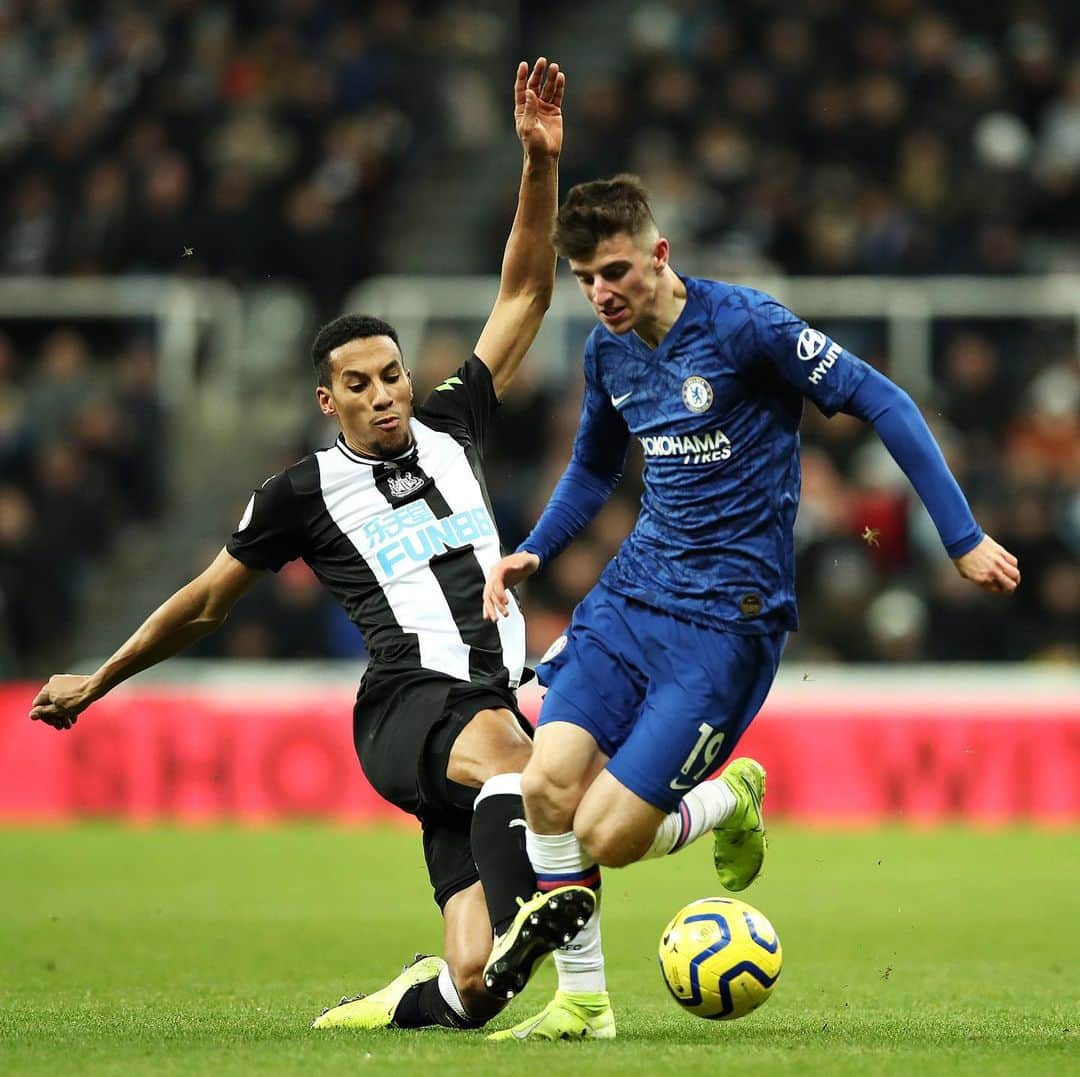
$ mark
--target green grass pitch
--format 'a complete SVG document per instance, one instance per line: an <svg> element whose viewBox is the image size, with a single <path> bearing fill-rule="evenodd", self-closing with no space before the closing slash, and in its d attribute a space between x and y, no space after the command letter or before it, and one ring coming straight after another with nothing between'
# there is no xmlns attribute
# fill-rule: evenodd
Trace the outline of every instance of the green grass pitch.
<svg viewBox="0 0 1080 1077"><path fill-rule="evenodd" d="M665 922L684 902L716 892L708 842L661 861L605 873L604 938L620 1036L612 1043L488 1044L481 1034L435 1030L370 1034L312 1032L309 1020L341 994L373 989L389 979L415 950L438 952L441 929L424 875L418 835L408 830L347 830L313 825L273 829L131 829L108 826L0 831L0 1073L97 1074L508 1074L866 1074L1060 1074L1080 1071L1080 916L1080 832L966 830L829 832L774 827L765 876L744 896L771 918L783 940L786 968L767 1006L738 1023L707 1022L682 1014L666 994L656 968L655 943ZM524 1016L547 999L554 983L550 963L495 1027Z"/></svg>

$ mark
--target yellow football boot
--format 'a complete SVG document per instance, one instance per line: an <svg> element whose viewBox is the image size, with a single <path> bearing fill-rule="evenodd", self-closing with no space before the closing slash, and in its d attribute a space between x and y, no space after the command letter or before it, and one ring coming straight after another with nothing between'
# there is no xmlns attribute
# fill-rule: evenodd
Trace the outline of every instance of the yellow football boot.
<svg viewBox="0 0 1080 1077"><path fill-rule="evenodd" d="M491 1034L487 1038L494 1041L611 1039L616 1037L615 1019L607 992L569 992L557 991L553 999L537 1014L522 1021L510 1028Z"/></svg>
<svg viewBox="0 0 1080 1077"><path fill-rule="evenodd" d="M733 761L722 771L718 780L725 782L736 799L736 807L728 817L714 829L714 866L721 884L730 891L741 891L750 885L761 871L767 846L763 810L767 773L760 763L748 757L742 757Z"/></svg>
<svg viewBox="0 0 1080 1077"><path fill-rule="evenodd" d="M417 955L412 964L407 965L397 977L386 986L371 994L342 998L337 1006L326 1009L312 1024L313 1029L350 1028L371 1030L391 1027L396 1010L406 992L412 987L438 977L446 963L441 957Z"/></svg>

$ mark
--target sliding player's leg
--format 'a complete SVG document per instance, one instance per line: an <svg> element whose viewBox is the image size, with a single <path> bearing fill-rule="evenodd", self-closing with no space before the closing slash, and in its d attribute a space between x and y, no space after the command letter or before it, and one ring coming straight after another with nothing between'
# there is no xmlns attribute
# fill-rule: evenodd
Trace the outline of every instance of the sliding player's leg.
<svg viewBox="0 0 1080 1077"><path fill-rule="evenodd" d="M339 1005L324 1012L314 1023L314 1028L418 1028L436 1025L452 1028L478 1028L505 1004L485 991L482 984L483 965L490 947L491 929L487 906L471 853L469 815L451 808L438 821L424 820L423 847L436 902L444 918L444 957L420 955L393 981L373 993L343 999Z"/></svg>
<svg viewBox="0 0 1080 1077"><path fill-rule="evenodd" d="M449 853L440 850L436 841L425 842L432 879L449 874L459 886L470 872L481 881L489 918L484 931L471 941L462 933L457 948L476 956L479 964L467 963L451 971L471 1017L484 1018L494 1012L482 974L494 937L497 950L500 937L512 931L534 963L566 938L571 937L593 909L592 893L579 887L534 900L536 881L525 847L520 773L531 753L530 729L519 715L506 708L485 706L493 701L491 693L462 686L451 693L445 722L433 732L426 747L421 789L424 802L433 808L426 813L425 835L445 830L448 811L472 810L467 851L455 844ZM495 991L503 1004L511 991Z"/></svg>
<svg viewBox="0 0 1080 1077"><path fill-rule="evenodd" d="M399 733L394 752L371 750L366 771L375 784L422 820L425 856L435 897L446 921L446 959L420 957L390 984L371 995L346 1000L317 1019L315 1027L422 1027L435 1024L459 1028L476 1028L505 1005L505 999L495 999L483 986L482 971L491 947L493 921L504 928L535 891L535 879L524 845L524 812L520 790L520 771L532 751L528 725L495 694L464 683L450 690L441 719L424 722L418 712L423 701L413 697L396 712L408 720L397 728L413 733L409 741Z"/></svg>
<svg viewBox="0 0 1080 1077"><path fill-rule="evenodd" d="M561 963L571 942L576 949L583 942L579 934L590 920L595 921L596 894L599 884L599 874L581 862L572 833L547 835L524 831L523 835L535 880L536 896L522 903L512 921L498 929L483 979L489 991L508 999L522 991L536 969L549 953L556 952L556 962ZM557 825L560 830L570 831L569 822ZM571 850L566 853L563 839L569 839ZM596 957L602 967L602 955Z"/></svg>
<svg viewBox="0 0 1080 1077"><path fill-rule="evenodd" d="M394 1015L395 1027L415 1028L433 1025L462 1029L478 1029L506 1005L506 1001L496 998L483 987L483 971L489 948L491 926L482 885L478 881L450 897L443 908L445 962L438 976L410 990L402 999Z"/></svg>
<svg viewBox="0 0 1080 1077"><path fill-rule="evenodd" d="M606 589L598 587L578 606L569 633L555 642L538 669L538 677L549 687L540 714L533 755L522 779L528 820L528 848L540 891L578 883L599 891L600 871L574 832L573 819L582 796L631 724L646 685L633 670L619 661L619 620L609 612ZM610 1037L616 1033L606 989L598 907L579 934L554 952L560 990L546 1009L497 1037L502 1039Z"/></svg>
<svg viewBox="0 0 1080 1077"><path fill-rule="evenodd" d="M426 748L423 795L434 808L430 815L436 818L444 805L469 814L469 856L482 886L493 931L501 934L513 919L521 903L535 894L535 878L525 849L521 773L532 754L531 728L521 716L505 707L489 706L498 700L484 692L463 687L449 699L447 721L433 733ZM493 932L489 928L485 945L489 950Z"/></svg>

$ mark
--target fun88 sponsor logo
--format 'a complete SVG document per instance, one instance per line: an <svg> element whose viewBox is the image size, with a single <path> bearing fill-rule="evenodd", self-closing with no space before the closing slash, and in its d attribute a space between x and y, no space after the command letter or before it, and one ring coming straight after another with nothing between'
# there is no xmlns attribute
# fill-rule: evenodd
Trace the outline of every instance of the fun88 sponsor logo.
<svg viewBox="0 0 1080 1077"><path fill-rule="evenodd" d="M423 513L414 506L393 513L394 517L406 516L405 520L395 519L392 526L386 526L381 537L391 539L377 546L372 551L386 577L391 578L409 566L427 562L434 556L466 546L482 538L496 536L495 527L485 507L479 507L462 511L445 518L435 518L425 504ZM370 538L372 526L385 522L380 520L368 524Z"/></svg>
<svg viewBox="0 0 1080 1077"><path fill-rule="evenodd" d="M683 464L696 464L717 462L727 460L731 455L732 450L730 440L720 429L703 434L642 436L638 439L641 444L646 458L661 458L682 457Z"/></svg>

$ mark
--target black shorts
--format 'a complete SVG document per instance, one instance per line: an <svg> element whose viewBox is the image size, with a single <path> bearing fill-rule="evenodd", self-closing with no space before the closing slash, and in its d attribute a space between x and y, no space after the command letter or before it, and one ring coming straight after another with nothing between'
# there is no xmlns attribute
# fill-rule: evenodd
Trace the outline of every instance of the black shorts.
<svg viewBox="0 0 1080 1077"><path fill-rule="evenodd" d="M365 775L380 795L421 820L424 852L436 903L443 909L451 897L480 879L472 855L470 836L473 803L479 790L448 780L447 769L452 748L460 732L481 709L509 709L531 737L533 729L520 713L512 692L460 682L444 682L437 686L424 682L395 691L389 706L368 709L362 694L354 714L354 740Z"/></svg>

